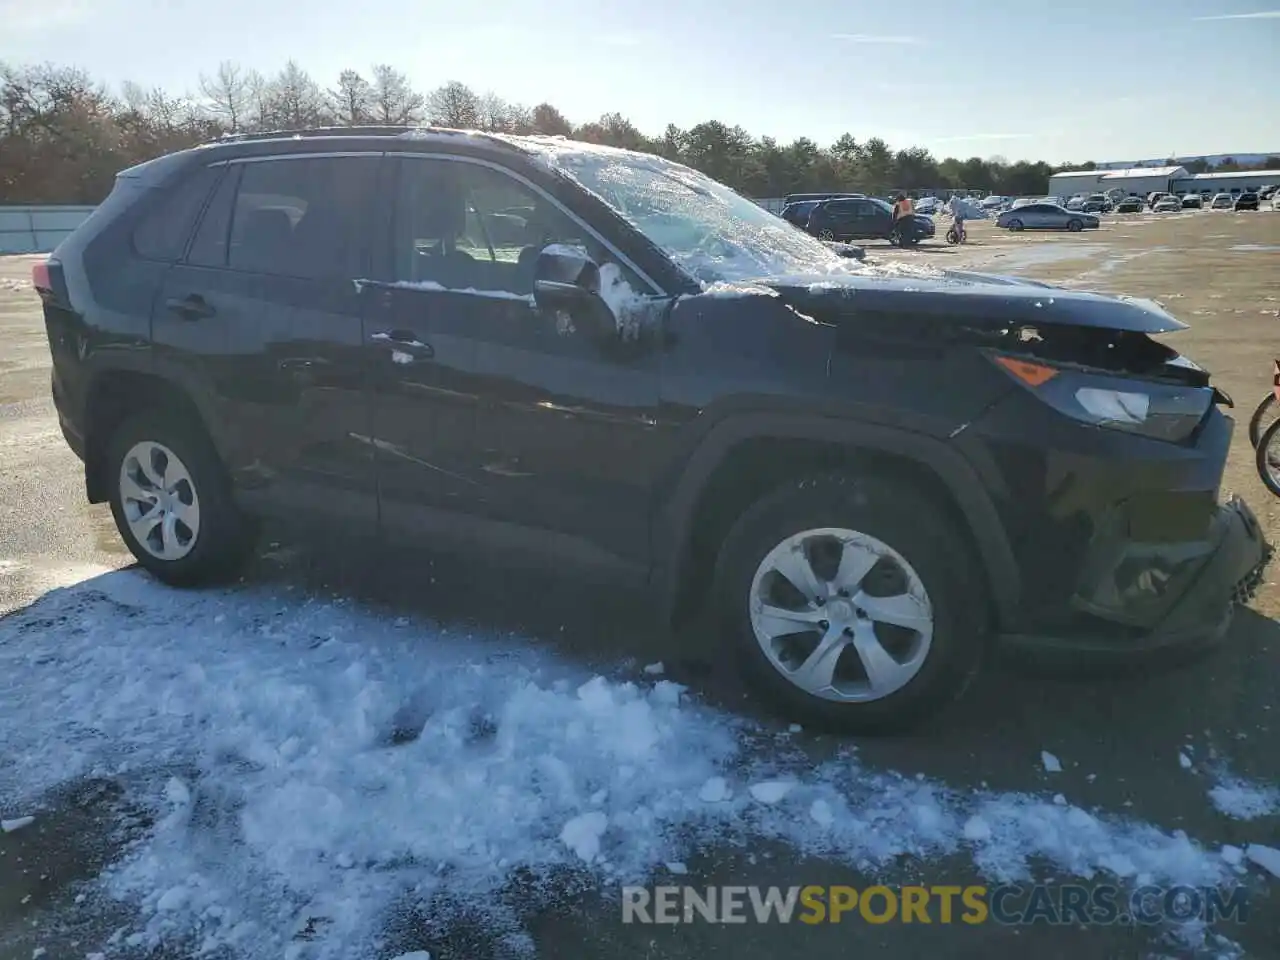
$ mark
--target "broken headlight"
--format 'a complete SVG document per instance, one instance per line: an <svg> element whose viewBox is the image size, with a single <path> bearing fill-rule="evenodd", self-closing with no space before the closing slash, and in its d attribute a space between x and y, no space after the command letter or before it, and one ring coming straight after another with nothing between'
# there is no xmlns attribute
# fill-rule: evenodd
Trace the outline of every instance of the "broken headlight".
<svg viewBox="0 0 1280 960"><path fill-rule="evenodd" d="M1152 382L1088 373L993 353L990 358L1013 379L1060 413L1081 422L1171 442L1180 442L1192 435L1215 399L1212 387Z"/></svg>

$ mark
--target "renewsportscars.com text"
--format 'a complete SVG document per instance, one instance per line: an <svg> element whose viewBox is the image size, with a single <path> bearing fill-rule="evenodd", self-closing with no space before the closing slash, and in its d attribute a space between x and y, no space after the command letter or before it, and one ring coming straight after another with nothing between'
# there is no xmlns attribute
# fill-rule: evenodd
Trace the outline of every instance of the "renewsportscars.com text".
<svg viewBox="0 0 1280 960"><path fill-rule="evenodd" d="M730 886L697 888L688 886L622 887L622 919L624 923L665 924L704 922L724 924L798 922L813 925L838 922L952 924L976 925L991 922L1007 925L1046 924L1096 925L1231 920L1239 923L1247 920L1247 896L1244 887L1141 886L1130 889L1109 885L1041 884L984 886L937 885L871 886L864 888L813 885L784 887Z"/></svg>

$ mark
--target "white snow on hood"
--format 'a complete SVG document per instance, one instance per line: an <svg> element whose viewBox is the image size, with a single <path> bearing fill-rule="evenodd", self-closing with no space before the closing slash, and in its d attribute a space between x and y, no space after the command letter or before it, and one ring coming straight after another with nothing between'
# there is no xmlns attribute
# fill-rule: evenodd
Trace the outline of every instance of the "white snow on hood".
<svg viewBox="0 0 1280 960"><path fill-rule="evenodd" d="M749 282L763 277L793 274L865 274L876 267L840 256L824 244L720 183L688 167L648 154L550 137L509 138L513 144L538 156L550 168L593 194L644 235L704 286ZM921 267L924 277L937 273Z"/></svg>
<svg viewBox="0 0 1280 960"><path fill-rule="evenodd" d="M1105 871L1132 882L1214 883L1233 868L1186 836L1031 795L952 790L937 782L864 768L848 750L822 767L783 754L749 722L699 705L675 682L608 680L519 641L498 641L404 618L392 621L339 600L309 599L261 588L193 593L163 589L139 571L124 571L56 591L0 622L0 729L5 730L0 795L9 807L39 814L41 791L84 775L117 776L156 817L154 825L101 880L111 894L140 906L140 919L125 934L142 948L165 942L252 960L290 956L292 935L309 925L318 931L304 954L309 959L367 956L389 911L411 902L482 908L518 867L542 876L562 866L589 873L598 887L636 881L708 844L773 838L803 852L873 871L902 857L933 858L968 852L984 875L996 879L1026 878L1034 857L1061 874L1089 877Z"/></svg>

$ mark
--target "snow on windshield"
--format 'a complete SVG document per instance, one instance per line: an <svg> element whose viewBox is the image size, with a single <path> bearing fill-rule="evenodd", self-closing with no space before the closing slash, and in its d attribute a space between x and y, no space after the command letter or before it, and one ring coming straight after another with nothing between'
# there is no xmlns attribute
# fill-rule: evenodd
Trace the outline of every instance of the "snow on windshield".
<svg viewBox="0 0 1280 960"><path fill-rule="evenodd" d="M705 286L785 275L839 273L868 275L878 273L878 268L839 256L829 247L720 183L688 167L655 156L554 138L521 138L515 142L525 149L534 144L551 167L596 195Z"/></svg>

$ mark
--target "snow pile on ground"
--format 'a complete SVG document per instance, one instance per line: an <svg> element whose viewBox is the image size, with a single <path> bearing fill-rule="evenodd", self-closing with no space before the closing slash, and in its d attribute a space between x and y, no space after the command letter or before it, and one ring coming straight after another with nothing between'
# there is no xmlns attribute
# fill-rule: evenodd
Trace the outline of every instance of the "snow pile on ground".
<svg viewBox="0 0 1280 960"><path fill-rule="evenodd" d="M0 278L0 290L15 292L23 292L27 290L33 289L31 281L25 279L5 278Z"/></svg>
<svg viewBox="0 0 1280 960"><path fill-rule="evenodd" d="M1131 882L1212 883L1229 876L1233 865L1184 836L1030 795L953 791L935 782L862 768L850 752L814 770L802 755L788 756L744 721L698 706L673 682L649 677L643 685L593 676L543 651L366 613L340 601L296 599L263 590L177 594L130 570L53 593L0 623L0 725L6 732L0 774L0 802L38 817L41 790L86 774L119 778L154 812L154 827L104 879L109 892L141 906L140 924L123 936L136 947L187 941L194 952L226 948L238 957L344 958L359 955L403 904L486 903L519 871L548 882L559 870L588 875L595 886L642 881L663 863L679 864L708 844L774 838L808 854L875 869L907 855L926 859L967 850L985 875L999 879L1029 878L1034 860L1079 877L1106 872Z"/></svg>
<svg viewBox="0 0 1280 960"><path fill-rule="evenodd" d="M1249 820L1280 813L1280 789L1256 784L1225 774L1209 792L1209 796L1215 808L1224 815L1238 819Z"/></svg>

